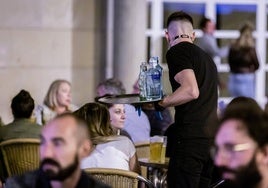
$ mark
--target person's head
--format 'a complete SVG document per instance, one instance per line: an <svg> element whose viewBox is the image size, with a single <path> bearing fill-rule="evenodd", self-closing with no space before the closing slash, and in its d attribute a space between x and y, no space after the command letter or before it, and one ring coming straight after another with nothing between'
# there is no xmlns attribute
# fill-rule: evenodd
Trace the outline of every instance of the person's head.
<svg viewBox="0 0 268 188"><path fill-rule="evenodd" d="M175 12L170 15L167 20L167 25L166 38L168 42L170 47L171 47L176 44L183 41L193 42L195 38L195 33L193 29L193 21L192 17L188 14L182 11L178 11L180 12Z"/></svg>
<svg viewBox="0 0 268 188"><path fill-rule="evenodd" d="M214 159L214 163L219 169L222 175L222 178L231 183L229 186L233 185L236 186L242 186L246 185L250 187L255 185L260 182L261 178L268 178L263 176L267 170L268 160L268 124L267 117L261 108L254 99L243 97L237 97L228 104L220 121L220 125L215 138Z"/></svg>
<svg viewBox="0 0 268 188"><path fill-rule="evenodd" d="M126 120L125 109L125 105L123 104L106 104L106 105L108 108L110 114L111 124L113 129L117 132L117 130L120 130L124 128L125 118Z"/></svg>
<svg viewBox="0 0 268 188"><path fill-rule="evenodd" d="M113 128L112 130L111 123L110 114L108 109L105 105L98 103L87 103L81 107L73 113L78 117L84 119L86 122L92 138L93 143L96 144L95 142L96 138L104 136L109 136L114 135Z"/></svg>
<svg viewBox="0 0 268 188"><path fill-rule="evenodd" d="M60 80L55 80L50 86L44 100L44 104L46 105L53 110L54 110L59 107L65 107L67 111L71 103L71 86L70 81L58 79Z"/></svg>
<svg viewBox="0 0 268 188"><path fill-rule="evenodd" d="M239 31L240 31L240 35L237 41L238 48L239 47L253 47L255 46L255 42L253 36L253 32L254 28L252 23L248 22L247 22L243 24Z"/></svg>
<svg viewBox="0 0 268 188"><path fill-rule="evenodd" d="M52 120L47 123L43 128L41 132L40 158L41 158L40 168L47 176L50 180L61 181L70 178L75 174L80 173L80 161L90 153L91 147L90 137L86 123L82 120L70 113L66 113L59 115Z"/></svg>
<svg viewBox="0 0 268 188"><path fill-rule="evenodd" d="M32 114L34 107L35 106L34 101L29 92L25 90L21 90L12 100L11 105L12 112L15 119L18 118L30 118Z"/></svg>
<svg viewBox="0 0 268 188"><path fill-rule="evenodd" d="M204 33L210 34L213 34L215 30L215 23L210 19L206 17L204 17L200 20L199 27Z"/></svg>
<svg viewBox="0 0 268 188"><path fill-rule="evenodd" d="M97 96L100 97L108 94L112 95L116 95L125 94L126 92L125 88L122 82L119 80L115 78L110 78L98 84L97 89Z"/></svg>

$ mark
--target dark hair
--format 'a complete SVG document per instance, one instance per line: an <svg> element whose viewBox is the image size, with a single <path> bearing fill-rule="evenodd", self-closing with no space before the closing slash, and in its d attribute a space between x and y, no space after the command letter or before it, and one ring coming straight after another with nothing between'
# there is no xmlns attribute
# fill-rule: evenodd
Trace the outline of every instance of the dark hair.
<svg viewBox="0 0 268 188"><path fill-rule="evenodd" d="M182 20L187 21L191 23L193 26L193 20L191 16L183 11L177 11L179 12L175 12L170 15L167 20L167 28L171 22L174 21L178 21Z"/></svg>
<svg viewBox="0 0 268 188"><path fill-rule="evenodd" d="M200 20L199 25L200 30L201 29L204 29L209 21L210 23L211 21L212 20L206 17L204 17Z"/></svg>
<svg viewBox="0 0 268 188"><path fill-rule="evenodd" d="M30 118L32 114L34 107L34 101L29 92L25 90L21 90L12 100L11 105L11 107L14 118Z"/></svg>
<svg viewBox="0 0 268 188"><path fill-rule="evenodd" d="M250 137L257 142L260 147L264 146L264 145L268 144L268 116L264 112L262 109L254 99L247 97L236 97L228 104L225 110L221 119L220 120L220 124L230 119L235 119L241 121L243 124L243 129L244 127L247 131Z"/></svg>

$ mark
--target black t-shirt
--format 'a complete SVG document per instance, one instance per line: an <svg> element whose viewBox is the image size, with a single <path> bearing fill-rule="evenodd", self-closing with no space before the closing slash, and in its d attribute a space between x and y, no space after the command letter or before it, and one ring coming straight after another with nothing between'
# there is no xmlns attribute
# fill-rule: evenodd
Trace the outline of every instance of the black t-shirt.
<svg viewBox="0 0 268 188"><path fill-rule="evenodd" d="M198 98L182 105L175 106L175 122L177 130L176 134L181 138L208 138L207 131L208 126L212 126L215 122L217 118L217 101L218 97L217 90L218 77L217 69L215 64L211 57L197 46L191 43L187 42L181 42L174 46L169 49L166 55L169 71L169 77L173 92L181 85L177 83L174 78L176 74L185 69L192 69L195 75L199 89L199 93L200 93Z"/></svg>
<svg viewBox="0 0 268 188"><path fill-rule="evenodd" d="M42 172L43 171L39 169L37 170L31 171L24 174L20 176L14 176L8 179L7 180L5 187L8 188L51 188L50 182L49 181L46 177L46 175ZM95 188L111 188L111 187L99 181L88 175L87 175L83 170L80 178L76 186L76 188L88 188L86 187Z"/></svg>

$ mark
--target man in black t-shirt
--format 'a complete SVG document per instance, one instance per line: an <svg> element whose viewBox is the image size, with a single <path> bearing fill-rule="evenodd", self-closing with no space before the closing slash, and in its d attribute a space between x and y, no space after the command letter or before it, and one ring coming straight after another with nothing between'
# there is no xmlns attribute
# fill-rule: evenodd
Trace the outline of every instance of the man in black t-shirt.
<svg viewBox="0 0 268 188"><path fill-rule="evenodd" d="M209 149L212 139L208 132L208 127L216 123L217 117L217 101L218 97L217 92L217 70L215 64L210 56L193 43L195 36L193 29L193 21L190 15L181 11L170 15L167 21L167 28L166 35L169 45L169 49L166 55L169 71L169 77L173 92L158 103L164 107L175 106L175 121L174 130L171 134L172 140L172 150L168 172L168 186L173 188L178 187L186 188L193 187L209 187L213 167L213 163L209 155Z"/></svg>

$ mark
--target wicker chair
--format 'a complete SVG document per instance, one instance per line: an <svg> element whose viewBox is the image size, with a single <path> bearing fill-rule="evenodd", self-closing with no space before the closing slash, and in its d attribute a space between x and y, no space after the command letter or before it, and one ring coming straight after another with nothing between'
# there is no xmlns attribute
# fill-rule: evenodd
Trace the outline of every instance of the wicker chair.
<svg viewBox="0 0 268 188"><path fill-rule="evenodd" d="M139 142L135 143L135 146L138 158L149 158L150 154L150 143L149 141L145 141L143 142Z"/></svg>
<svg viewBox="0 0 268 188"><path fill-rule="evenodd" d="M141 142L136 142L135 145L136 151L138 158L138 159L145 158L149 158L150 156L150 142L148 141L143 141ZM148 177L147 174L147 167L141 166L141 172L142 176L147 177Z"/></svg>
<svg viewBox="0 0 268 188"><path fill-rule="evenodd" d="M138 188L139 182L144 183L145 187L153 188L155 187L152 182L143 177L136 173L135 172L118 169L104 168L86 168L88 169L84 169L86 173L92 176L100 181L105 183L109 185L114 188Z"/></svg>
<svg viewBox="0 0 268 188"><path fill-rule="evenodd" d="M27 138L21 138L17 139L10 139L6 141L1 142L0 145L0 150L2 154L5 167L7 171L7 175L10 176L16 175L20 175L28 171L36 169L39 167L40 156L39 155L39 149L40 141L39 139Z"/></svg>

